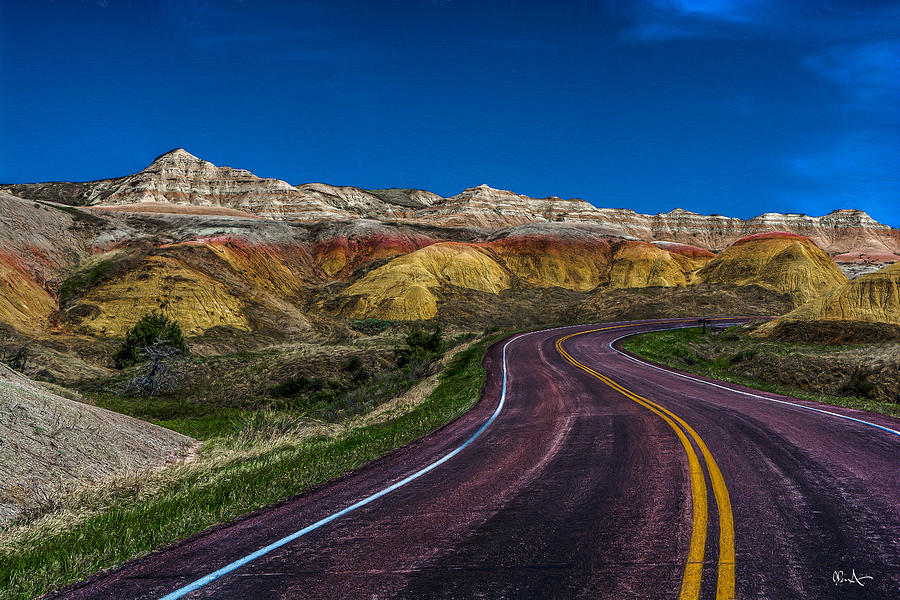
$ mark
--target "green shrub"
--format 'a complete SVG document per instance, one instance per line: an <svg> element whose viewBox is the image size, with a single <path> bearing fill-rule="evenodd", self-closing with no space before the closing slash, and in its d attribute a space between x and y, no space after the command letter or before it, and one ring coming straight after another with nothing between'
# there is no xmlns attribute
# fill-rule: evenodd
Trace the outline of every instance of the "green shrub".
<svg viewBox="0 0 900 600"><path fill-rule="evenodd" d="M293 378L276 385L271 390L273 395L277 397L287 398L296 397L303 394L317 392L328 386L329 381L319 378L309 378L302 376Z"/></svg>
<svg viewBox="0 0 900 600"><path fill-rule="evenodd" d="M429 363L442 354L444 349L443 332L440 324L434 324L430 331L426 331L417 326L412 327L405 337L405 345L395 350L397 366L402 367L415 363L420 364L424 362Z"/></svg>
<svg viewBox="0 0 900 600"><path fill-rule="evenodd" d="M122 368L144 361L143 350L160 340L164 341L170 346L186 354L189 352L180 327L177 322L160 313L155 311L145 315L127 332L125 339L117 349L113 357L116 368Z"/></svg>
<svg viewBox="0 0 900 600"><path fill-rule="evenodd" d="M368 319L355 320L351 326L351 328L367 335L374 335L382 332L388 329L391 325L390 321L372 318L366 318Z"/></svg>
<svg viewBox="0 0 900 600"><path fill-rule="evenodd" d="M361 358L358 356L353 356L346 361L345 361L341 367L342 371L349 374L351 380L355 383L363 382L369 379L370 375L366 369Z"/></svg>

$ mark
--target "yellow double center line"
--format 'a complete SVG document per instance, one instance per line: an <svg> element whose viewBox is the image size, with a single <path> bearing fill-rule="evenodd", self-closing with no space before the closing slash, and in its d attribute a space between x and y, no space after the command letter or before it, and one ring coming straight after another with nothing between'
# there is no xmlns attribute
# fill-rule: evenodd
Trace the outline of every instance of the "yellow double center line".
<svg viewBox="0 0 900 600"><path fill-rule="evenodd" d="M570 363L598 379L615 390L661 417L677 435L687 455L691 480L693 523L688 555L679 596L679 600L694 600L699 597L705 547L708 516L706 480L696 452L687 435L694 440L704 459L718 508L719 524L719 552L716 600L732 600L735 596L735 566L733 518L729 494L721 473L712 455L703 440L690 425L669 410L630 390L572 357L563 347L562 343L571 338L590 333L633 326L628 324L599 328L567 335L556 340L555 345L559 353ZM675 321L661 321L657 323L671 323Z"/></svg>

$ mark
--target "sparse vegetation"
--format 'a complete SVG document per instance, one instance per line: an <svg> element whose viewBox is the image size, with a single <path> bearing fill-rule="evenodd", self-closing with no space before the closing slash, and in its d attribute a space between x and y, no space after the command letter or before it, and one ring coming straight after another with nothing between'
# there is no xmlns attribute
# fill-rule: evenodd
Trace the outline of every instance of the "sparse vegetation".
<svg viewBox="0 0 900 600"><path fill-rule="evenodd" d="M900 360L900 344L830 345L776 341L746 335L746 328L735 327L717 335L704 335L700 328L670 330L643 334L626 339L623 343L624 349L661 364L762 390L835 405L855 408L900 417L900 374L897 367Z"/></svg>
<svg viewBox="0 0 900 600"><path fill-rule="evenodd" d="M7 351L5 343L0 346L0 362L7 365L11 369L24 373L31 358L31 352L26 344L13 351Z"/></svg>
<svg viewBox="0 0 900 600"><path fill-rule="evenodd" d="M175 350L185 354L189 352L180 327L177 322L158 312L153 312L143 316L127 333L125 339L115 352L113 359L117 368L121 368L139 363L145 358L146 349L162 341Z"/></svg>
<svg viewBox="0 0 900 600"><path fill-rule="evenodd" d="M112 271L113 262L107 260L102 260L86 268L79 270L64 280L59 289L58 295L60 306L66 306L82 291L93 286L107 278Z"/></svg>
<svg viewBox="0 0 900 600"><path fill-rule="evenodd" d="M239 430L215 444L208 445L196 462L146 477L125 480L103 490L89 491L69 500L71 511L62 506L40 519L19 523L0 533L0 598L6 600L31 598L85 576L259 508L297 494L359 466L432 431L465 412L478 399L486 372L479 366L486 350L500 335L479 342L455 356L440 377L437 386L422 403L397 416L355 427L331 428L315 424L297 413L255 411L253 418L244 420Z"/></svg>
<svg viewBox="0 0 900 600"><path fill-rule="evenodd" d="M352 322L351 328L367 335L375 335L383 332L390 328L391 322L386 320L373 318L368 318L366 319L358 319Z"/></svg>
<svg viewBox="0 0 900 600"><path fill-rule="evenodd" d="M178 390L185 377L185 371L180 362L184 351L173 346L169 341L159 338L152 344L142 349L145 360L141 367L134 377L128 381L122 391L128 393L134 393L152 398L159 392L172 392Z"/></svg>
<svg viewBox="0 0 900 600"><path fill-rule="evenodd" d="M443 352L443 331L440 325L436 323L431 326L430 330L426 331L417 325L411 326L404 339L404 345L395 350L397 366L412 369L420 369L423 365L431 362Z"/></svg>

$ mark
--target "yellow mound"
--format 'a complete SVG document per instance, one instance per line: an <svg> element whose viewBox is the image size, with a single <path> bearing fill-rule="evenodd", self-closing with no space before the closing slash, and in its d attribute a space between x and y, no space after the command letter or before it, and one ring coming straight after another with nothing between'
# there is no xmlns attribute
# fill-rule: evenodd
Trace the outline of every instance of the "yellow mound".
<svg viewBox="0 0 900 600"><path fill-rule="evenodd" d="M362 236L335 237L325 241L313 243L310 248L313 259L327 279L346 277L352 275L355 270L374 260L391 258L412 252L433 243L433 239L423 236L404 236L387 233L377 233L372 235Z"/></svg>
<svg viewBox="0 0 900 600"><path fill-rule="evenodd" d="M670 287L686 285L689 281L688 273L704 262L704 258L698 258L672 253L653 244L642 242L625 242L618 247L614 253L610 276L610 288L629 288L659 286Z"/></svg>
<svg viewBox="0 0 900 600"><path fill-rule="evenodd" d="M275 246L253 245L236 240L206 242L203 246L226 262L238 277L251 284L270 291L283 298L292 298L309 289L309 283L315 276L309 265L311 259L298 247L286 248Z"/></svg>
<svg viewBox="0 0 900 600"><path fill-rule="evenodd" d="M551 239L534 239L524 238L515 240L503 240L490 244L490 248L509 270L525 283L535 287L550 287L555 286L578 291L591 290L608 281L612 251L609 243L604 240L590 243L566 243Z"/></svg>
<svg viewBox="0 0 900 600"><path fill-rule="evenodd" d="M737 285L756 285L776 292L790 294L796 306L847 282L847 278L827 255L806 237L783 233L774 233L753 236L739 240L713 259L695 274L694 283L703 283Z"/></svg>
<svg viewBox="0 0 900 600"><path fill-rule="evenodd" d="M243 312L245 304L229 292L223 284L175 259L162 256L151 256L123 276L103 283L91 291L73 307L72 312L82 316L81 325L91 333L112 336L122 336L146 313L157 310L176 320L186 335L197 335L215 326L227 326L250 331L250 325Z"/></svg>
<svg viewBox="0 0 900 600"><path fill-rule="evenodd" d="M359 296L349 312L351 316L406 320L429 319L437 315L437 297L435 293L446 286L453 286L491 293L498 293L510 287L510 275L484 251L474 246L450 242L435 244L395 259L365 275L345 290L345 296Z"/></svg>
<svg viewBox="0 0 900 600"><path fill-rule="evenodd" d="M863 275L806 303L784 316L780 320L838 320L880 322L900 325L900 261L873 273ZM770 328L774 327L774 323L765 324Z"/></svg>
<svg viewBox="0 0 900 600"><path fill-rule="evenodd" d="M515 281L529 287L560 287L577 291L592 290L607 283L616 288L656 286L683 286L689 282L690 273L710 258L702 252L674 252L646 242L622 242L615 248L605 239L584 241L535 236L520 236L482 244L438 243L395 259L364 276L346 289L342 295L353 298L348 314L354 317L373 317L402 320L429 319L437 315L438 295L455 287L490 293L498 293L511 287Z"/></svg>
<svg viewBox="0 0 900 600"><path fill-rule="evenodd" d="M49 322L49 317L55 308L55 302L49 293L25 274L22 270L10 264L0 254L0 323L11 325L15 329L22 333L35 334L44 330Z"/></svg>

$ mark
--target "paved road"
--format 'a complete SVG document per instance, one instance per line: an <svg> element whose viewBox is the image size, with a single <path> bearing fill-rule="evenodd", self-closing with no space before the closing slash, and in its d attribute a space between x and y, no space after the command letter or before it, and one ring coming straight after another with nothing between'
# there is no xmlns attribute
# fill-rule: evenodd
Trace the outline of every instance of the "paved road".
<svg viewBox="0 0 900 600"><path fill-rule="evenodd" d="M187 594L185 598L729 598L900 598L900 435L867 424L801 408L818 407L900 432L900 420L764 394L799 406L775 402L687 378L637 362L609 347L621 335L679 325L677 321L598 325L539 332L517 338L507 346L507 393L502 410L477 439L446 462L409 483L258 558ZM441 430L320 489L174 547L59 595L64 598L159 598L378 491L449 453L470 438L496 411L503 384L502 343L485 357L489 376L482 401L465 416ZM834 583L835 571L843 571L844 583Z"/></svg>

